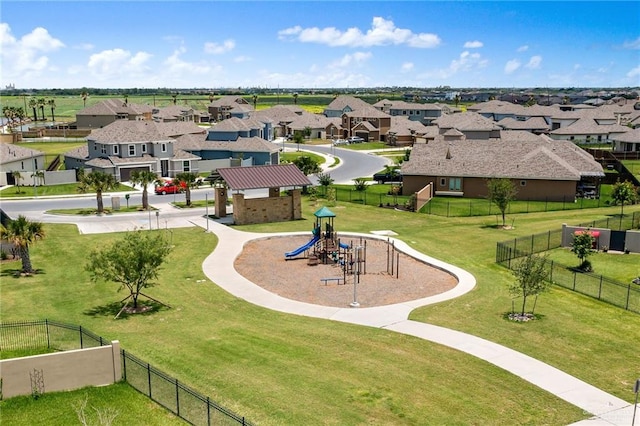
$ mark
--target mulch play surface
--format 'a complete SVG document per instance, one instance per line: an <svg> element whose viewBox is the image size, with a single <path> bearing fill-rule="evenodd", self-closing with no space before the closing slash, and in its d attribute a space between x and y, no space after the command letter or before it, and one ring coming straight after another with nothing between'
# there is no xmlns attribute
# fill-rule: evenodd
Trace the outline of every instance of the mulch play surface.
<svg viewBox="0 0 640 426"><path fill-rule="evenodd" d="M320 305L338 307L347 307L354 299L354 275L347 276L346 284L330 281L325 284L321 278L343 277L343 269L339 264L333 263L310 266L306 258L301 257L291 260L285 260L285 253L303 245L311 239L311 233L307 236L272 237L248 242L234 264L235 268L241 275L265 289L288 299ZM366 261L359 281L356 286L357 300L361 307L381 306L409 301L439 294L456 286L458 280L448 273L397 251L394 257L393 275L391 275L391 257L388 253L389 244L385 241L371 239L349 238L342 238L343 243L366 247Z"/></svg>

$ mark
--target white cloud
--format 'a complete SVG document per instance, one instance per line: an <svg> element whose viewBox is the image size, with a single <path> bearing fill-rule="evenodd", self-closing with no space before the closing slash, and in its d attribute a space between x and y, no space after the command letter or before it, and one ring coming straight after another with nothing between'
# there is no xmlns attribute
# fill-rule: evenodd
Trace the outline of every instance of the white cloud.
<svg viewBox="0 0 640 426"><path fill-rule="evenodd" d="M356 52L352 54L347 54L338 60L333 62L329 66L329 68L344 68L354 66L360 66L365 62L373 56L370 52Z"/></svg>
<svg viewBox="0 0 640 426"><path fill-rule="evenodd" d="M374 17L370 28L364 34L360 29L353 27L343 31L334 27L318 28L319 27L304 28L296 26L279 31L277 36L282 40L297 40L304 43L315 43L333 46L364 47L391 45L405 45L417 48L431 48L439 46L442 40L435 34L427 33L414 33L408 29L397 28L393 22L380 17Z"/></svg>
<svg viewBox="0 0 640 426"><path fill-rule="evenodd" d="M204 46L204 51L209 54L222 54L230 51L235 48L235 41L231 39L227 39L222 43L210 42L206 42Z"/></svg>
<svg viewBox="0 0 640 426"><path fill-rule="evenodd" d="M90 51L88 50L92 50L96 47L93 44L89 43L80 43L82 44L74 45L73 47L74 49L79 50L85 50Z"/></svg>
<svg viewBox="0 0 640 426"><path fill-rule="evenodd" d="M45 28L37 27L27 34L18 39L12 34L10 26L5 23L0 23L0 62L2 62L2 73L5 78L9 78L24 77L26 73L32 76L39 75L44 71L51 68L49 61L49 57L44 54L54 52L66 46L63 42L51 36Z"/></svg>
<svg viewBox="0 0 640 426"><path fill-rule="evenodd" d="M505 64L504 71L506 74L510 74L516 71L521 65L520 61L516 59L511 59L513 60L510 60Z"/></svg>
<svg viewBox="0 0 640 426"><path fill-rule="evenodd" d="M88 62L87 67L90 73L96 78L103 80L108 80L126 76L127 77L145 74L148 70L146 64L152 55L146 52L138 52L132 55L130 51L118 48L107 50L91 55Z"/></svg>
<svg viewBox="0 0 640 426"><path fill-rule="evenodd" d="M630 70L626 75L627 78L633 78L640 77L640 66L639 66Z"/></svg>
<svg viewBox="0 0 640 426"><path fill-rule="evenodd" d="M625 41L623 44L623 48L625 49L629 49L636 50L640 49L640 37L639 37L635 40L629 41Z"/></svg>
<svg viewBox="0 0 640 426"><path fill-rule="evenodd" d="M234 58L233 61L237 63L248 62L252 60L252 58L248 56L242 55L241 55Z"/></svg>
<svg viewBox="0 0 640 426"><path fill-rule="evenodd" d="M164 71L171 76L181 78L186 77L189 75L200 75L205 74L211 71L210 65L188 62L181 59L181 55L187 51L183 46L174 51L172 55L167 58L164 63L168 68Z"/></svg>
<svg viewBox="0 0 640 426"><path fill-rule="evenodd" d="M515 50L518 52L524 52L528 50L529 48L529 46L527 45L523 45L519 47Z"/></svg>
<svg viewBox="0 0 640 426"><path fill-rule="evenodd" d="M405 73L410 71L414 69L414 64L411 62L406 62L401 65L401 72Z"/></svg>
<svg viewBox="0 0 640 426"><path fill-rule="evenodd" d="M483 43L480 41L476 40L474 41L469 41L465 42L464 47L465 48L469 49L474 48L479 48L483 47Z"/></svg>
<svg viewBox="0 0 640 426"><path fill-rule="evenodd" d="M540 55L536 55L531 57L529 61L525 66L526 68L533 69L539 69L542 61L542 57Z"/></svg>
<svg viewBox="0 0 640 426"><path fill-rule="evenodd" d="M452 60L448 68L441 69L428 72L420 76L420 78L432 78L447 79L458 73L465 72L469 72L478 69L485 68L488 64L488 60L483 58L479 53L471 53L468 51L463 51L457 59Z"/></svg>

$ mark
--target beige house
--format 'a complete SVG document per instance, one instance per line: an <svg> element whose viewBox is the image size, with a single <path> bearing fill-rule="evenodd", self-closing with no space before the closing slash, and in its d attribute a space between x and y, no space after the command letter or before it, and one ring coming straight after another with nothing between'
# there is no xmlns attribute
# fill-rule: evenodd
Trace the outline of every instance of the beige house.
<svg viewBox="0 0 640 426"><path fill-rule="evenodd" d="M152 120L153 107L148 105L136 104L132 104L120 99L107 99L89 107L83 109L76 114L76 122L75 124L78 129L95 129L100 128L119 120L130 120L134 121L143 120Z"/></svg>
<svg viewBox="0 0 640 426"><path fill-rule="evenodd" d="M29 182L32 182L31 175L40 170L44 170L45 166L45 155L43 152L28 148L18 146L6 143L0 143L0 186L9 185L13 185L16 183L12 172L19 172L23 179L28 178ZM21 183L25 183L24 179Z"/></svg>

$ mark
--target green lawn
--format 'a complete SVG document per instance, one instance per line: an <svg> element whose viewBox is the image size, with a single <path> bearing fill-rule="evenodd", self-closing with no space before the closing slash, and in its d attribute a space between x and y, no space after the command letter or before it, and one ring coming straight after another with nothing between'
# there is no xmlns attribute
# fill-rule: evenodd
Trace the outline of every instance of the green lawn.
<svg viewBox="0 0 640 426"><path fill-rule="evenodd" d="M625 255L620 253L605 252L597 252L590 255L587 259L592 263L593 273L617 280L625 284L629 284L635 278L640 277L640 255L636 254ZM549 259L569 267L577 267L580 263L579 259L572 253L570 248L558 248L545 253Z"/></svg>
<svg viewBox="0 0 640 426"><path fill-rule="evenodd" d="M629 171L640 178L640 160L623 160L622 162Z"/></svg>
<svg viewBox="0 0 640 426"><path fill-rule="evenodd" d="M292 151L280 153L280 158L281 162L292 162L296 159L303 156L309 157L314 160L320 165L324 164L326 161L324 156L310 152L301 150L301 151L290 152Z"/></svg>
<svg viewBox="0 0 640 426"><path fill-rule="evenodd" d="M81 193L78 190L78 183L70 183L66 184L38 186L36 187L30 186L10 187L6 187L0 191L0 198L21 198L39 196L77 195ZM119 192L136 191L135 189L129 186L119 183L117 188L112 191L103 193L103 196L111 192ZM125 205L125 200L123 199L121 204Z"/></svg>
<svg viewBox="0 0 640 426"><path fill-rule="evenodd" d="M108 339L119 339L124 348L257 424L503 424L516 419L522 424L566 424L588 417L584 412L513 376L478 359L429 342L383 330L284 314L260 308L231 296L206 280L200 265L216 244L216 237L197 228L173 230L174 251L150 295L173 306L150 315L113 320L115 303L124 297L112 283L92 284L82 267L87 251L119 238L119 234L79 235L72 225L46 225L48 237L32 246L32 261L43 272L27 279L11 277L19 262L2 264L2 321L49 318L81 325ZM561 223L576 223L618 213L617 208L518 215L515 229L507 231L495 229L492 217L450 218L421 215L340 202L332 209L336 214L336 230L360 232L389 229L418 250L470 270L479 282L472 292L458 299L413 311L411 318L471 333L529 354L631 402L633 381L638 376L635 341L640 341L640 316L555 287L539 299L536 310L544 319L526 324L513 324L501 317L512 305L506 288L513 279L509 271L494 264L496 242L560 227ZM323 204L303 200L303 221L238 227L250 231L310 231L314 221L313 213ZM626 208L627 213L640 210L640 205Z"/></svg>
<svg viewBox="0 0 640 426"><path fill-rule="evenodd" d="M185 425L185 422L178 418L137 391L126 383L117 383L106 387L90 387L68 392L45 393L37 399L30 396L22 396L0 401L0 420L2 424L11 425L32 425L51 426L81 424L77 418L76 407L86 398L87 402L85 412L89 424L99 424L96 409L103 413L108 409L116 409L118 413L113 424L118 425L130 424L135 425Z"/></svg>

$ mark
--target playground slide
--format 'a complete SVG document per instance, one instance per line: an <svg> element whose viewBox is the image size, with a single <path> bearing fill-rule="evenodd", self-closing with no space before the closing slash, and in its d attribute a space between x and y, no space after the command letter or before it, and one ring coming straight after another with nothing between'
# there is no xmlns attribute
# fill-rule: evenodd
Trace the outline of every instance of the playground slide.
<svg viewBox="0 0 640 426"><path fill-rule="evenodd" d="M341 242L339 244L340 248L345 249L349 249L350 247L349 245Z"/></svg>
<svg viewBox="0 0 640 426"><path fill-rule="evenodd" d="M318 241L320 237L318 235L314 235L312 239L308 242L302 246L292 251L288 252L285 253L285 257L288 258L296 256L311 248Z"/></svg>

